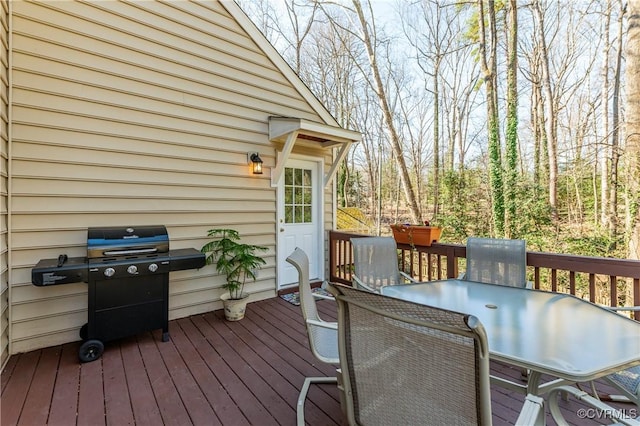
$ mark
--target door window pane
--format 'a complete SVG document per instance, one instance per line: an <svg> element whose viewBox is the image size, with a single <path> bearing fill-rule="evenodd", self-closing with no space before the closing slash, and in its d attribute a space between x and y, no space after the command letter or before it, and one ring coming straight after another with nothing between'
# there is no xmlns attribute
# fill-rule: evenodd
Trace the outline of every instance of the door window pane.
<svg viewBox="0 0 640 426"><path fill-rule="evenodd" d="M285 223L312 223L313 202L312 195L312 172L310 169L290 168L285 168L284 202L285 216Z"/></svg>

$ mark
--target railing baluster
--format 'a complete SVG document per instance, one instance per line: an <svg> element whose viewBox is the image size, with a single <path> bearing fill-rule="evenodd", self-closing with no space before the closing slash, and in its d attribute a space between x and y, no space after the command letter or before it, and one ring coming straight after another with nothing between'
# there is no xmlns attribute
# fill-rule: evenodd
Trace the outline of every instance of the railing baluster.
<svg viewBox="0 0 640 426"><path fill-rule="evenodd" d="M569 276L570 294L575 295L576 293L575 273L574 271L570 271L569 274Z"/></svg>
<svg viewBox="0 0 640 426"><path fill-rule="evenodd" d="M615 307L619 306L618 305L617 284L617 277L614 276L610 276L610 306Z"/></svg>
<svg viewBox="0 0 640 426"><path fill-rule="evenodd" d="M640 278L635 278L633 281L633 291L634 305L636 306L640 305ZM638 321L640 321L640 311L636 311L634 314L634 318Z"/></svg>
<svg viewBox="0 0 640 426"><path fill-rule="evenodd" d="M595 280L595 274L591 273L590 275L589 273L589 300L593 303L597 302L596 301L596 296L595 291L596 293Z"/></svg>
<svg viewBox="0 0 640 426"><path fill-rule="evenodd" d="M424 256L426 264L425 274L426 274L425 278L429 281L433 280L434 275L437 270L438 266L436 262L437 262L437 260L433 254L425 252L422 253L423 257Z"/></svg>

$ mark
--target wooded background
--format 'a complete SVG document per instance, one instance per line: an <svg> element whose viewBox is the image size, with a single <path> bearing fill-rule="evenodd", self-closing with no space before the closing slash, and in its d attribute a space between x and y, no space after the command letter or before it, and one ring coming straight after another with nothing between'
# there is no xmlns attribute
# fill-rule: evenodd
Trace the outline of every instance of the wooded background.
<svg viewBox="0 0 640 426"><path fill-rule="evenodd" d="M430 223L444 226L444 241L462 242L470 235L526 239L530 250L640 259L640 28L640 0L569 0L377 1L249 0L239 2L254 22L344 127L363 132L363 141L352 149L342 166L337 185L340 206L361 208L374 224L372 233L389 233L388 223Z"/></svg>

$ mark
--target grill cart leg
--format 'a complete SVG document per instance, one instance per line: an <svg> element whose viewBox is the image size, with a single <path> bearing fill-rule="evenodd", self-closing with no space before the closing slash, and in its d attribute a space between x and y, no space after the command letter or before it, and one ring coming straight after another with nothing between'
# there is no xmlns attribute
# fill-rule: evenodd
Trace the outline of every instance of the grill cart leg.
<svg viewBox="0 0 640 426"><path fill-rule="evenodd" d="M93 361L99 358L103 354L104 350L104 345L101 340L91 339L86 341L80 346L79 353L79 357L80 361L84 363Z"/></svg>
<svg viewBox="0 0 640 426"><path fill-rule="evenodd" d="M88 323L85 323L80 329L79 333L80 337L83 341L88 339Z"/></svg>

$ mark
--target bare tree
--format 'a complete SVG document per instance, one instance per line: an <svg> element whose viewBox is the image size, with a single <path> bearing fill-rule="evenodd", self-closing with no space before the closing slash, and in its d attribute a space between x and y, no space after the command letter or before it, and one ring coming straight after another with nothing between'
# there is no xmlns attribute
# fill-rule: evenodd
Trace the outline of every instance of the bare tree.
<svg viewBox="0 0 640 426"><path fill-rule="evenodd" d="M628 7L629 12L626 54L626 88L627 92L626 109L626 142L625 159L629 183L628 192L627 212L629 237L628 250L630 259L640 259L640 0L629 0Z"/></svg>
<svg viewBox="0 0 640 426"><path fill-rule="evenodd" d="M625 196L625 235L631 251L638 246L638 143L633 140L633 98L630 66L634 50L623 45L632 41L634 17L621 14L623 0L587 0L579 2L560 0L446 2L439 0L401 1L396 3L400 16L391 16L388 2L381 16L378 3L368 0L287 0L281 3L270 0L241 1L253 9L267 11L254 20L342 125L361 130L365 139L349 153L339 187L339 198L372 211L396 212L396 220L406 220L409 214L416 221L435 210L443 224L456 228L455 234L464 237L469 232L514 235L513 218L517 217L517 234L543 231L549 224L551 206L556 230L562 233L579 232L582 239L599 226L603 213L608 224L618 221L616 204ZM514 212L512 188L517 180L519 198L530 193L530 199L518 199L515 206L528 206ZM558 241L548 241L544 249L560 248ZM620 226L612 226L610 235L618 239ZM518 77L513 73L517 59ZM601 170L605 158L609 166ZM505 13L519 11L515 17ZM624 33L627 22L633 25ZM390 32L403 29L404 34Z"/></svg>
<svg viewBox="0 0 640 426"><path fill-rule="evenodd" d="M548 190L549 194L549 202L552 212L552 217L554 221L558 221L558 196L557 192L558 178L557 134L557 120L556 111L554 107L554 99L549 62L549 56L545 32L545 23L543 10L540 0L534 0L532 4L534 15L537 21L537 40L539 44L542 76L541 77L544 110L545 112L545 125L544 130L547 149L549 172Z"/></svg>
<svg viewBox="0 0 640 426"><path fill-rule="evenodd" d="M429 80L425 85L425 89L431 93L433 97L432 113L433 117L432 133L433 147L433 196L432 200L433 212L433 218L438 216L441 167L440 153L441 149L440 123L441 101L440 83L441 77L440 69L445 53L450 51L453 27L451 23L451 17L444 14L440 3L435 1L426 1L416 5L406 4L402 16L402 22L405 35L415 50L417 63Z"/></svg>
<svg viewBox="0 0 640 426"><path fill-rule="evenodd" d="M480 60L486 94L487 118L487 125L489 144L490 178L492 193L492 199L493 221L495 229L495 234L500 236L504 235L505 214L504 203L504 194L502 160L500 138L498 105L497 84L497 34L495 10L495 4L493 0L488 0L485 8L485 0L478 0L479 44Z"/></svg>
<svg viewBox="0 0 640 426"><path fill-rule="evenodd" d="M346 27L324 8L325 3L321 3L327 17L332 26L341 31L353 34L362 42L367 53L369 69L362 72L371 79L371 83L382 113L385 128L394 157L398 167L400 181L412 219L416 223L422 223L422 217L413 186L410 178L409 171L404 155L404 148L396 125L387 86L382 71L382 67L378 59L378 48L380 41L377 37L377 29L370 2L366 2L367 8L366 14L361 0L352 0L352 9L340 4L340 9L344 11L351 25Z"/></svg>
<svg viewBox="0 0 640 426"><path fill-rule="evenodd" d="M433 152L432 161L433 167L432 198L433 217L437 218L439 214L441 178L443 172L454 170L455 151L459 149L459 159L461 168L464 164L464 154L467 150L466 131L472 108L472 103L478 76L476 62L471 59L471 42L459 36L463 31L462 23L463 9L452 7L438 0L430 0L415 3L399 2L401 22L404 35L413 49L412 53L418 66L424 75L424 91L430 94L432 123L431 127Z"/></svg>
<svg viewBox="0 0 640 426"><path fill-rule="evenodd" d="M507 52L507 120L506 143L506 162L505 185L506 217L505 236L510 238L515 234L517 221L516 212L517 199L516 201L518 142L518 91L517 80L518 66L517 57L518 35L517 0L509 0L507 25L508 29Z"/></svg>
<svg viewBox="0 0 640 426"><path fill-rule="evenodd" d="M618 179L618 168L620 155L619 146L619 118L620 108L619 104L621 77L621 69L623 50L623 35L625 7L620 0L618 2L620 9L618 17L618 25L616 50L617 50L614 73L614 86L612 102L612 116L611 147L609 198L609 216L608 220L610 235L613 242L615 238L617 232L618 188L619 184Z"/></svg>

